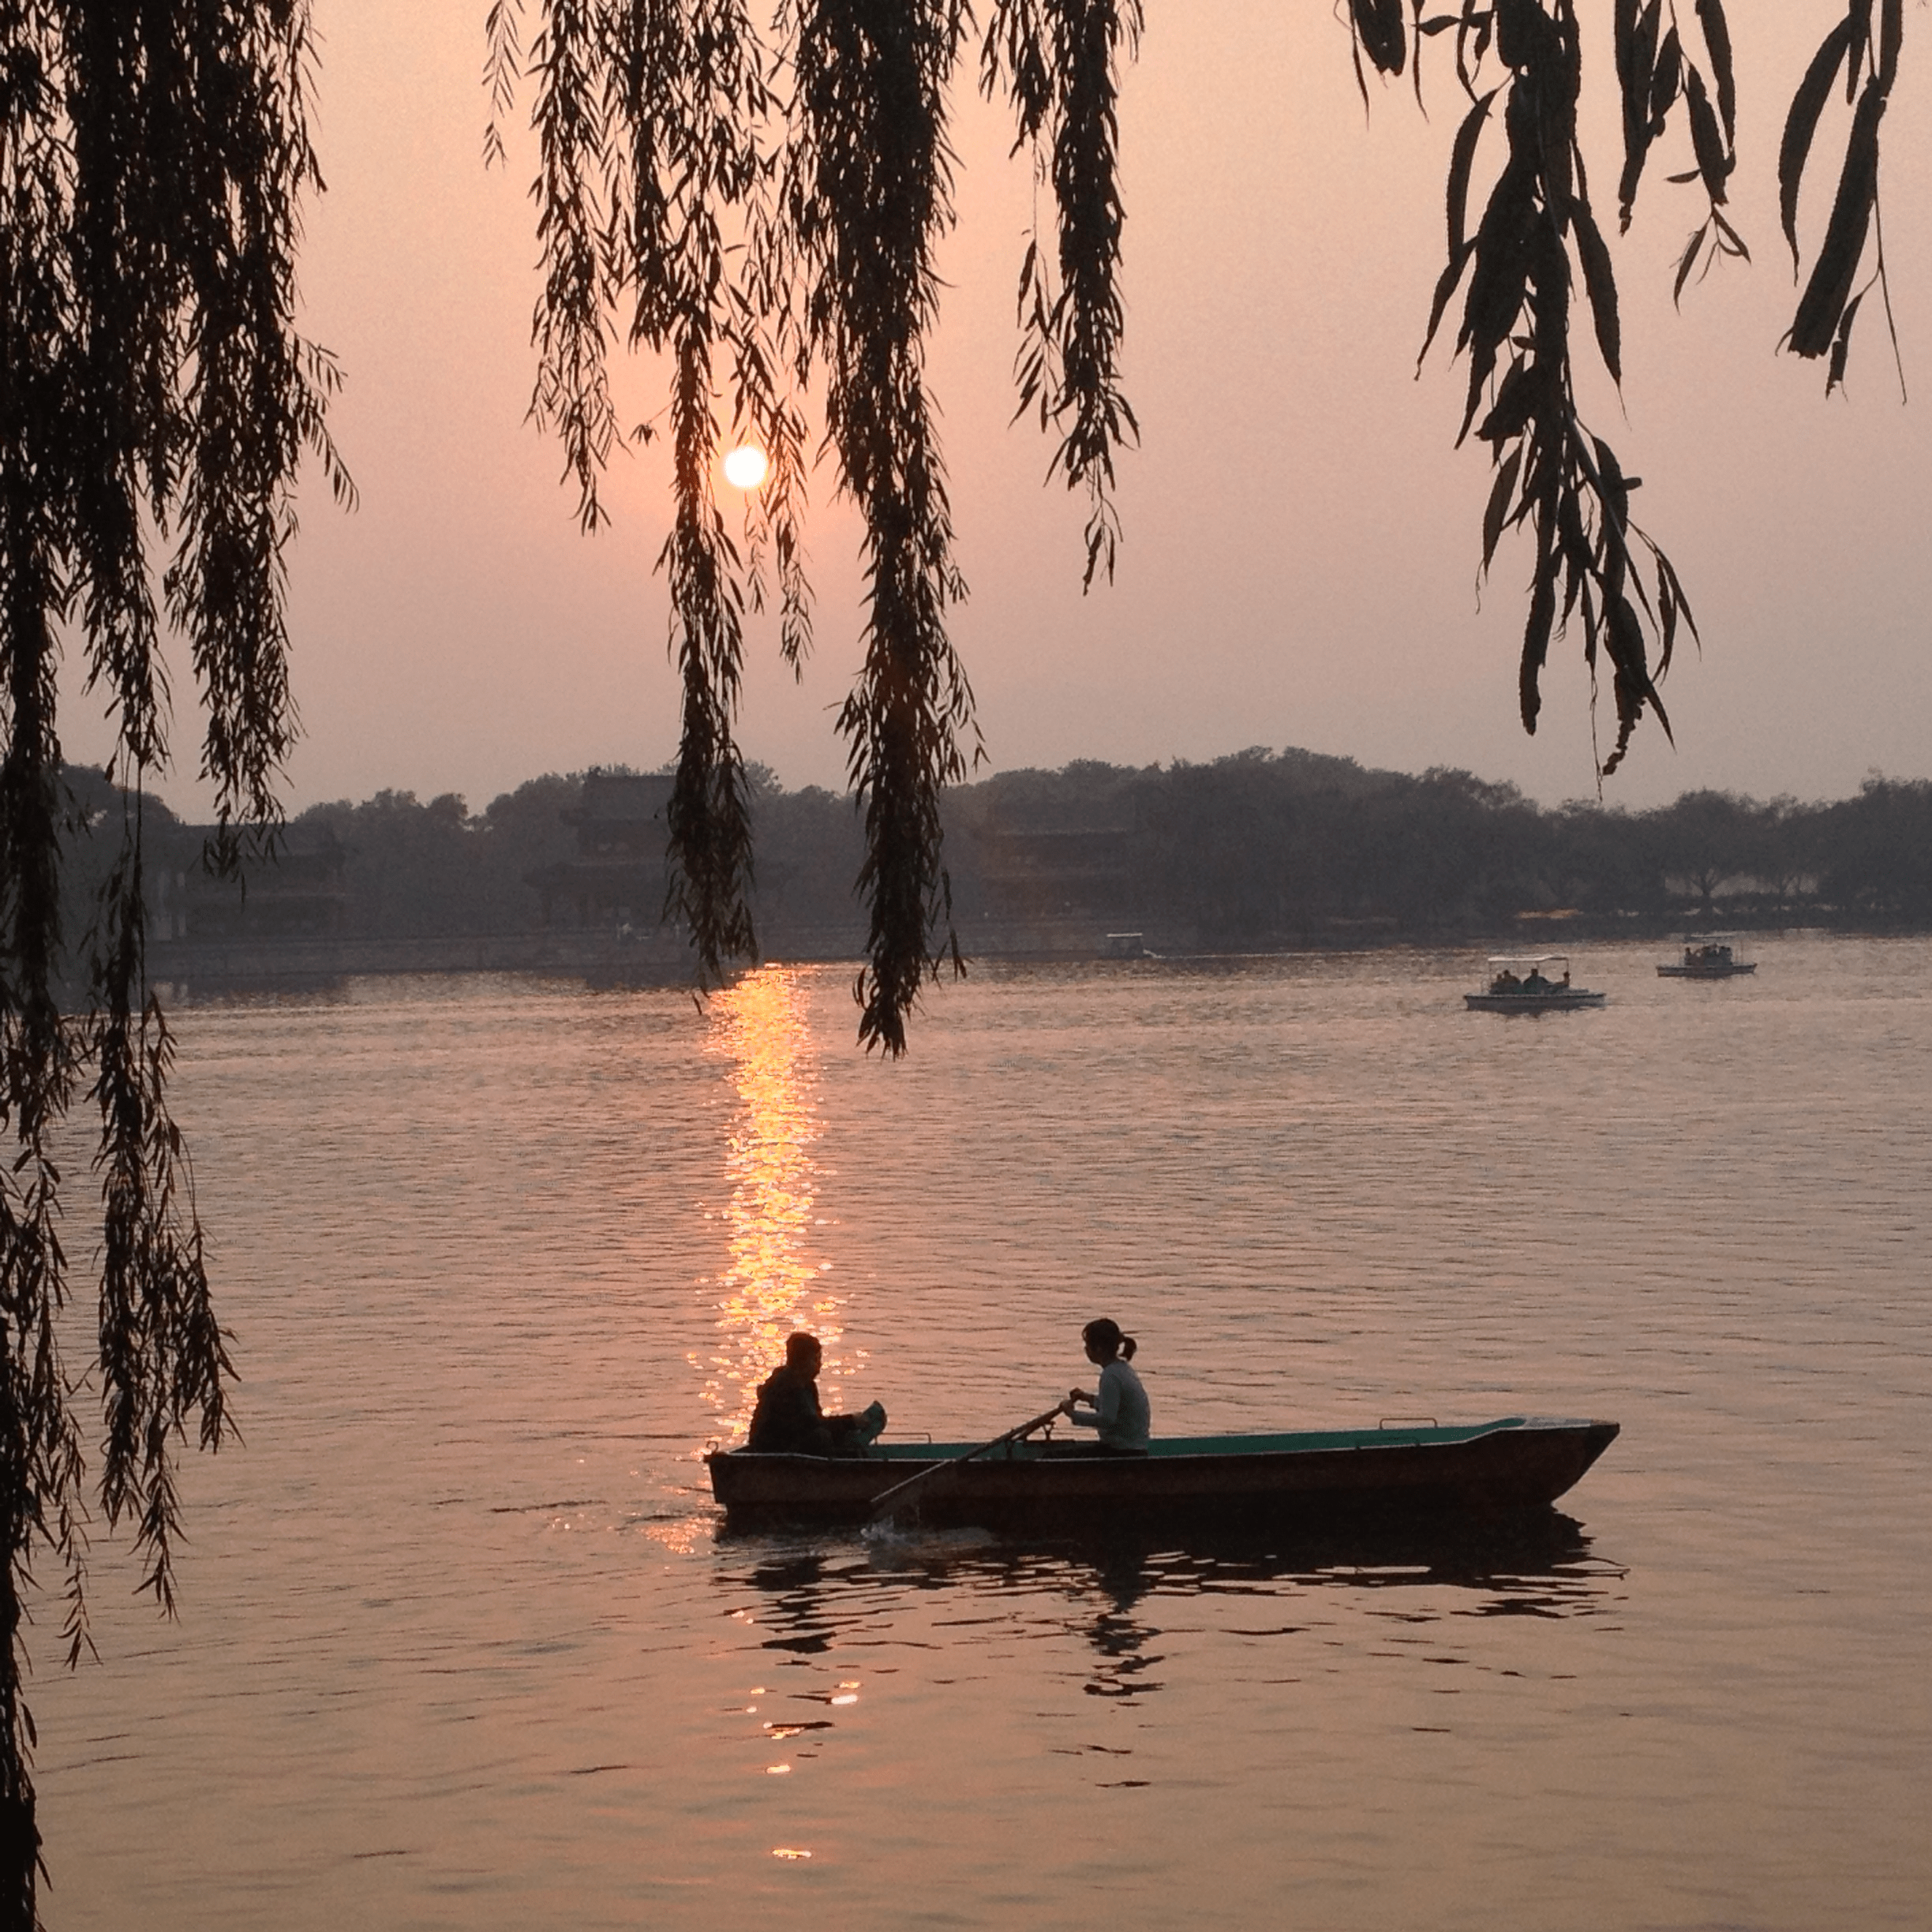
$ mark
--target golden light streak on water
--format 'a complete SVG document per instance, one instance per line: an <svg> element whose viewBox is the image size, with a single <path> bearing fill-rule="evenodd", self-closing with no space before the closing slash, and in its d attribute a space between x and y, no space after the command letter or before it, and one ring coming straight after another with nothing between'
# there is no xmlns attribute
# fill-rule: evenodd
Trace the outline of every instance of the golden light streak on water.
<svg viewBox="0 0 1932 1932"><path fill-rule="evenodd" d="M712 1532L709 1526L696 1517L691 1517L665 1522L653 1522L644 1526L644 1533L648 1538L672 1554L682 1556L691 1554Z"/></svg>
<svg viewBox="0 0 1932 1932"><path fill-rule="evenodd" d="M747 1427L758 1384L782 1358L784 1336L796 1328L810 1327L826 1345L826 1380L840 1375L838 1312L843 1298L828 1291L826 1279L833 1265L820 1252L814 1208L820 1174L811 1150L820 1135L818 1054L811 1035L806 995L794 971L772 965L747 976L713 1000L707 1051L730 1061L739 1106L727 1144L725 1170L731 1192L723 1215L726 1238L726 1264L715 1280L721 1345L709 1362L702 1394L728 1432L741 1436Z"/></svg>

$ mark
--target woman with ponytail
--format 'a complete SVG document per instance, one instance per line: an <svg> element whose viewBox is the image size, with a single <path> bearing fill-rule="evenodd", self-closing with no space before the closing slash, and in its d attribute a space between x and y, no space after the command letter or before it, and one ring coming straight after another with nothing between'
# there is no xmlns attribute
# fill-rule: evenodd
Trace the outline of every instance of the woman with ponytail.
<svg viewBox="0 0 1932 1932"><path fill-rule="evenodd" d="M1060 1410L1076 1426L1095 1428L1103 1451L1144 1455L1150 1440L1151 1411L1148 1395L1131 1362L1138 1345L1110 1319L1103 1318L1088 1323L1082 1332L1087 1359L1102 1370L1094 1392L1073 1388Z"/></svg>

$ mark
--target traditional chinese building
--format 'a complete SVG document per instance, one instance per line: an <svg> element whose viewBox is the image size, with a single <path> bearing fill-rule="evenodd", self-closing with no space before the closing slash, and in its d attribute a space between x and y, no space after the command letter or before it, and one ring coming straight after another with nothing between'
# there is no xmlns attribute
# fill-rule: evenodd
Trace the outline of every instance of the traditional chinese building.
<svg viewBox="0 0 1932 1932"><path fill-rule="evenodd" d="M620 775L593 772L585 777L580 805L561 815L575 830L577 850L571 859L528 874L527 881L540 894L545 926L655 928L661 914L666 886L667 809L674 781L668 774Z"/></svg>
<svg viewBox="0 0 1932 1932"><path fill-rule="evenodd" d="M296 825L279 833L274 859L247 861L243 879L219 878L205 870L200 856L218 829L212 826L181 826L174 838L173 862L156 868L152 889L152 935L163 941L333 936L343 931L349 896L345 871L348 853L329 828L314 829Z"/></svg>

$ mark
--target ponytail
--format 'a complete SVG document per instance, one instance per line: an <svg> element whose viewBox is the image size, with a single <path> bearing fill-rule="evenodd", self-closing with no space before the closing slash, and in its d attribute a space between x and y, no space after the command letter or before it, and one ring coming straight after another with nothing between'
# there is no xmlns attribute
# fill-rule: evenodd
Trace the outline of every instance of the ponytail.
<svg viewBox="0 0 1932 1932"><path fill-rule="evenodd" d="M1123 1335L1121 1339L1119 1352L1123 1359L1131 1362L1137 1350L1137 1341L1130 1335Z"/></svg>

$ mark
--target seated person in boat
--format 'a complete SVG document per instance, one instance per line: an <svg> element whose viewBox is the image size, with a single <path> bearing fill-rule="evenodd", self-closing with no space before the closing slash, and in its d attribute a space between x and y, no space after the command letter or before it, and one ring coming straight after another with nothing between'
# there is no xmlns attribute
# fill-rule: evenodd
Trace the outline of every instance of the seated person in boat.
<svg viewBox="0 0 1932 1932"><path fill-rule="evenodd" d="M1138 1345L1110 1319L1101 1318L1088 1323L1082 1331L1086 1357L1102 1370L1094 1392L1073 1388L1060 1410L1075 1426L1095 1428L1102 1450L1118 1453L1145 1454L1151 1434L1151 1408L1145 1390L1131 1362Z"/></svg>
<svg viewBox="0 0 1932 1932"><path fill-rule="evenodd" d="M883 1406L874 1402L862 1413L826 1415L822 1412L817 1382L822 1361L822 1346L815 1335L800 1331L787 1338L785 1361L760 1385L746 1447L751 1452L859 1457L881 1432L887 1419Z"/></svg>
<svg viewBox="0 0 1932 1932"><path fill-rule="evenodd" d="M1506 968L1496 975L1492 983L1491 990L1492 994L1502 994L1518 990L1521 983L1513 972Z"/></svg>
<svg viewBox="0 0 1932 1932"><path fill-rule="evenodd" d="M1541 972L1539 968L1532 966L1522 982L1522 990L1528 993L1539 993L1548 990L1551 983Z"/></svg>

